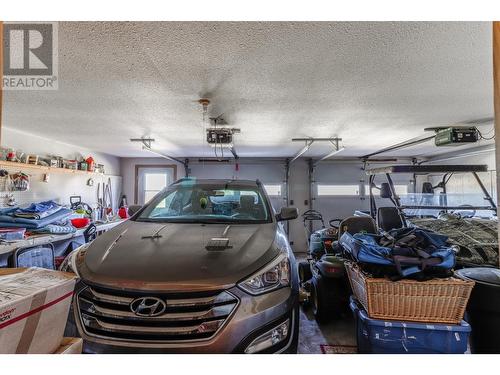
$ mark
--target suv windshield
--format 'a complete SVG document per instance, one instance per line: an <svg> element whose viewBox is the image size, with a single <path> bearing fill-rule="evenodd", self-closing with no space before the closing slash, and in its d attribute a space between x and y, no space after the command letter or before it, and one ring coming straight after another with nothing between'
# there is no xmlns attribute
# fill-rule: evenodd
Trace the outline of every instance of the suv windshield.
<svg viewBox="0 0 500 375"><path fill-rule="evenodd" d="M268 204L258 187L239 185L236 181L218 184L212 183L207 184L191 182L185 182L178 184L174 184L154 197L137 219L137 221L166 222L209 223L261 223L272 222Z"/></svg>

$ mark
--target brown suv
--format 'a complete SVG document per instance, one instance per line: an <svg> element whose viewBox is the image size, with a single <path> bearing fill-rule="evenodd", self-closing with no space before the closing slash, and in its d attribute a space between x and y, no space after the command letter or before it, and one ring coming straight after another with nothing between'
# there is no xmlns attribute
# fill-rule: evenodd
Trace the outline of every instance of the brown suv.
<svg viewBox="0 0 500 375"><path fill-rule="evenodd" d="M132 218L70 254L62 266L62 270L72 270L80 277L72 307L67 329L77 330L84 340L84 351L99 353L141 353L148 352L171 353L259 353L296 352L298 336L298 280L294 257L280 221L297 218L297 209L284 207L279 214L274 213L261 183L257 181L181 179L162 191L136 213Z"/></svg>

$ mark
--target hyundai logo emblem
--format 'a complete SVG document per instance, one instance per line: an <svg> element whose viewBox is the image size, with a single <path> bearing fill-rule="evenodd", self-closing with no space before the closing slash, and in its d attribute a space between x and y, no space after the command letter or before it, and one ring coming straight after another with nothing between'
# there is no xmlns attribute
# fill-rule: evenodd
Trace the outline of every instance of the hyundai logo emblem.
<svg viewBox="0 0 500 375"><path fill-rule="evenodd" d="M165 301L155 297L141 297L137 298L131 302L130 307L131 311L135 313L136 315L146 317L152 317L160 315L166 310L166 305Z"/></svg>

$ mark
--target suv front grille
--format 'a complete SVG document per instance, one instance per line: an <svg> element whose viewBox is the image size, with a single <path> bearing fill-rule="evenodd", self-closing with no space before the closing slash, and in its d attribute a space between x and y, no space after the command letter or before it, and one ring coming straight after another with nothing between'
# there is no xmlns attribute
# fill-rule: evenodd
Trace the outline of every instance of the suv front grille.
<svg viewBox="0 0 500 375"><path fill-rule="evenodd" d="M77 307L83 328L88 335L116 340L139 341L172 342L209 339L216 334L237 306L238 300L231 294L226 291L221 291L189 293L173 293L157 294L111 291L106 289L88 286L79 292L77 298ZM131 303L138 297L156 297L166 303L166 310L158 316L139 316L131 310Z"/></svg>

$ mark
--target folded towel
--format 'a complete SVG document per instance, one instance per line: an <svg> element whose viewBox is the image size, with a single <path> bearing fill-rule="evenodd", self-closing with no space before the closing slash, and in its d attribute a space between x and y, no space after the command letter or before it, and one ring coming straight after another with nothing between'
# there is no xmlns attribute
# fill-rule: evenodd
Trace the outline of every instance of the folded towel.
<svg viewBox="0 0 500 375"><path fill-rule="evenodd" d="M39 220L43 218L47 217L62 209L62 206L53 201L46 201L38 203L33 203L29 206L25 208L19 208L13 212L13 216L22 218Z"/></svg>
<svg viewBox="0 0 500 375"><path fill-rule="evenodd" d="M13 207L0 208L0 216L7 215L11 215L20 208L17 206Z"/></svg>
<svg viewBox="0 0 500 375"><path fill-rule="evenodd" d="M46 226L41 228L35 229L30 230L30 232L40 234L45 234L43 233L52 234L67 234L76 232L76 228L75 228L71 225L60 225L50 224Z"/></svg>
<svg viewBox="0 0 500 375"><path fill-rule="evenodd" d="M61 208L61 209L49 216L39 219L40 220L19 217L15 217L8 215L0 215L0 227L20 227L30 229L34 229L41 228L50 224L62 222L74 213L71 209Z"/></svg>

